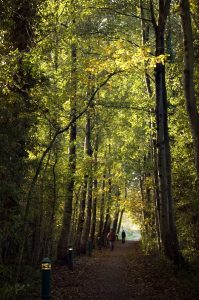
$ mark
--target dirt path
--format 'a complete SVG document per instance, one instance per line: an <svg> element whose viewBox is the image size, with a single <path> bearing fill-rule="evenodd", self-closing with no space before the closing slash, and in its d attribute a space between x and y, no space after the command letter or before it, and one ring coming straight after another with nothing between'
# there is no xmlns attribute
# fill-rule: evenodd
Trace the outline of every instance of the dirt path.
<svg viewBox="0 0 199 300"><path fill-rule="evenodd" d="M189 300L199 299L196 291L190 283L182 273L175 274L171 265L160 259L156 256L146 255L141 251L139 242L126 242L124 245L117 241L114 251L107 249L100 251L96 250L91 258L87 257L83 257L77 260L75 270L72 272L65 267L55 269L53 279L53 287L52 300L81 299L97 299L118 300L141 299L178 299L180 300L185 299Z"/></svg>

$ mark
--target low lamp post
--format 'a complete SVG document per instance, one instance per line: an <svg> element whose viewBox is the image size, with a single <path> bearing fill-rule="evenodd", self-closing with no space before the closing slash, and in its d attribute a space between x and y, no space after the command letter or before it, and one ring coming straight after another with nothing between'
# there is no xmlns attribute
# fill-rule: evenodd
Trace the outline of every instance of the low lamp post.
<svg viewBox="0 0 199 300"><path fill-rule="evenodd" d="M87 246L88 256L92 257L90 256L92 256L93 246L92 240L93 239L89 238L87 244Z"/></svg>
<svg viewBox="0 0 199 300"><path fill-rule="evenodd" d="M42 292L41 299L50 299L51 289L51 260L47 257L43 259L41 263L42 279Z"/></svg>
<svg viewBox="0 0 199 300"><path fill-rule="evenodd" d="M71 270L75 269L74 268L74 252L72 246L69 246L68 251L68 268Z"/></svg>

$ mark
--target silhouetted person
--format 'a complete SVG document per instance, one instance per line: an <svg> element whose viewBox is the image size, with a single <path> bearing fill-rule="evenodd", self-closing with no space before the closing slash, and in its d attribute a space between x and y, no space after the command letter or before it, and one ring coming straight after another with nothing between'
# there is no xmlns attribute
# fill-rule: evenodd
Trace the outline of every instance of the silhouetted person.
<svg viewBox="0 0 199 300"><path fill-rule="evenodd" d="M109 242L110 249L113 250L114 248L115 234L113 230L114 229L111 229L107 236L107 239Z"/></svg>
<svg viewBox="0 0 199 300"><path fill-rule="evenodd" d="M122 230L122 243L125 243L126 234L124 230Z"/></svg>

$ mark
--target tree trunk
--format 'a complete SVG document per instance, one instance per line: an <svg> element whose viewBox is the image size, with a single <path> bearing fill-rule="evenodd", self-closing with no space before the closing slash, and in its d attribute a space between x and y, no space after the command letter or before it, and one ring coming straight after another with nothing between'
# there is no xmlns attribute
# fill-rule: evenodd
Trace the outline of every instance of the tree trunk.
<svg viewBox="0 0 199 300"><path fill-rule="evenodd" d="M75 242L72 244L76 245L76 241L75 243L76 237L77 229L79 213L80 211L80 204L81 190L81 186L80 186L74 196L75 202L73 206L73 213L71 223L72 221L71 234L71 240Z"/></svg>
<svg viewBox="0 0 199 300"><path fill-rule="evenodd" d="M76 236L75 247L78 254L80 255L81 251L80 249L81 243L81 237L83 229L85 219L85 215L86 199L87 187L88 179L88 175L84 175L84 182L82 188L81 194L80 207L79 215L78 220Z"/></svg>
<svg viewBox="0 0 199 300"><path fill-rule="evenodd" d="M197 213L197 223L196 242L196 246L199 250L199 114L197 106L195 94L194 77L194 58L193 41L192 26L191 22L190 5L189 0L180 0L180 4L182 27L183 31L184 47L184 88L186 103L186 107L189 118L191 129L195 155L196 179L196 197L198 210Z"/></svg>
<svg viewBox="0 0 199 300"><path fill-rule="evenodd" d="M94 243L96 227L96 220L97 204L97 193L98 183L97 179L94 179L93 186L93 201L92 212L92 216L91 233L91 239L93 243Z"/></svg>
<svg viewBox="0 0 199 300"><path fill-rule="evenodd" d="M48 239L47 250L47 257L52 257L53 255L53 245L54 237L55 219L55 215L57 200L57 186L56 165L58 160L57 155L57 153L55 153L55 162L54 162L52 170L53 174L53 196L51 206L50 218L49 225Z"/></svg>
<svg viewBox="0 0 199 300"><path fill-rule="evenodd" d="M89 177L87 188L87 200L86 213L86 217L82 233L81 240L81 251L82 253L86 253L86 249L87 243L89 236L91 224L91 220L92 202L92 177Z"/></svg>
<svg viewBox="0 0 199 300"><path fill-rule="evenodd" d="M39 212L38 218L36 220L36 237L35 242L33 246L33 249L31 249L31 253L32 259L33 264L37 265L39 261L40 261L42 257L41 257L43 253L42 252L45 246L44 241L44 185L47 169L48 168L51 156L51 152L49 152L45 165L42 176L40 186L40 192L39 194L40 200L38 204L38 208Z"/></svg>
<svg viewBox="0 0 199 300"><path fill-rule="evenodd" d="M103 228L104 224L104 216L105 200L105 179L106 175L104 173L102 184L102 193L101 197L100 210L100 218L99 222L98 237L102 237Z"/></svg>
<svg viewBox="0 0 199 300"><path fill-rule="evenodd" d="M70 128L69 139L69 143L68 166L68 181L66 187L66 198L64 206L64 210L63 221L57 252L57 256L59 260L65 260L67 253L68 245L70 237L71 219L72 213L73 191L75 182L76 164L76 140L77 130L76 121L72 123ZM71 86L73 93L70 100L71 108L71 119L76 118L76 103L77 81L76 72L77 52L76 45L72 43L71 52L72 59L71 82Z"/></svg>
<svg viewBox="0 0 199 300"><path fill-rule="evenodd" d="M159 186L158 169L158 164L157 149L157 145L156 147L157 142L156 139L152 142L154 142L154 148L153 146L154 151L153 151L154 169L154 194L155 212L155 221L157 236L157 242L159 250L161 250L161 242L162 242L161 238L160 221L160 195Z"/></svg>
<svg viewBox="0 0 199 300"><path fill-rule="evenodd" d="M110 212L111 196L111 186L112 184L110 176L111 176L110 172L110 168L109 169L108 189L107 199L106 208L106 213L104 225L103 230L102 237L103 241L102 239L103 244L105 244L107 237L109 230L110 232L111 219Z"/></svg>
<svg viewBox="0 0 199 300"><path fill-rule="evenodd" d="M123 213L124 213L124 209L122 209L120 213L119 224L118 223L117 234L119 235L120 230L122 221Z"/></svg>
<svg viewBox="0 0 199 300"><path fill-rule="evenodd" d="M160 234L159 219L158 214L159 216L158 209L160 208L159 201L160 203L159 188L159 181L157 167L157 143L153 141L155 140L156 142L156 136L154 137L155 133L153 133L153 124L152 115L150 112L150 156L152 160L154 167L153 173L153 177L154 187L153 185L154 193L154 198L155 202L154 203L156 232L158 247L160 250ZM147 45L146 44L149 40L149 25L147 21L145 21L145 15L142 0L140 0L141 21L142 35L142 41L143 45ZM151 84L151 80L149 75L145 69L145 78L146 86L149 98L152 98L153 94L153 92Z"/></svg>
<svg viewBox="0 0 199 300"><path fill-rule="evenodd" d="M117 231L117 227L119 215L119 209L117 209L114 215L113 224L112 229L113 227L113 232L116 233Z"/></svg>
<svg viewBox="0 0 199 300"><path fill-rule="evenodd" d="M94 161L94 176L95 176L93 184L93 199L92 216L91 233L91 239L94 244L94 240L96 228L96 221L97 203L97 195L98 181L95 174L96 174L97 170L98 163L97 159L99 138L97 134L95 142Z"/></svg>
<svg viewBox="0 0 199 300"><path fill-rule="evenodd" d="M147 232L147 225L145 219L146 221L146 206L145 208L146 204L144 191L143 181L144 182L143 176L140 176L139 180L140 188L141 197L142 203L142 216L143 220L142 220L144 225L143 228L143 233L144 237Z"/></svg>
<svg viewBox="0 0 199 300"><path fill-rule="evenodd" d="M160 184L161 206L161 213L160 217L161 221L161 235L165 253L168 258L172 260L177 264L181 262L182 257L179 251L179 248L177 234L174 216L173 200L171 182L171 163L169 139L168 127L167 100L165 77L165 68L164 64L160 62L161 63L156 63L155 74L156 96L156 112L157 132L158 154L158 164ZM164 55L164 39L166 20L168 16L170 7L170 0L168 0L164 3L163 1L159 0L159 15L158 24L156 23L153 5L153 1L150 1L151 9L151 16L155 32L156 46L156 58L160 55Z"/></svg>
<svg viewBox="0 0 199 300"><path fill-rule="evenodd" d="M86 216L82 233L81 238L81 251L82 253L86 253L86 249L87 243L89 237L91 224L91 220L92 202L92 185L93 187L92 178L92 159L93 151L91 143L91 109L87 110L86 127L85 147L85 151L86 159L88 159L88 164L86 172L88 177L87 190Z"/></svg>

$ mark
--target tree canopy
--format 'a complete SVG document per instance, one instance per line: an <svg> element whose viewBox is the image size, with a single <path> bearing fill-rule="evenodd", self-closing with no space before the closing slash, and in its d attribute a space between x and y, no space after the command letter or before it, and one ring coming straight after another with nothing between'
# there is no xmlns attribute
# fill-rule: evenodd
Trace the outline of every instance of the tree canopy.
<svg viewBox="0 0 199 300"><path fill-rule="evenodd" d="M148 251L163 253L174 263L179 264L198 255L199 241L199 144L198 80L199 73L196 67L199 59L198 45L199 37L199 3L195 0L138 0L134 1L100 0L62 0L47 1L10 0L5 3L1 0L0 47L0 160L1 195L0 208L0 256L1 272L6 278L9 288L3 287L1 293L16 293L16 283L25 281L26 265L37 266L43 257L48 256L65 261L67 247L72 244L78 253L85 253L89 238L94 243L99 236L104 244L110 227L119 232L124 210L141 229L143 247ZM16 272L17 276L5 275L8 269Z"/></svg>

